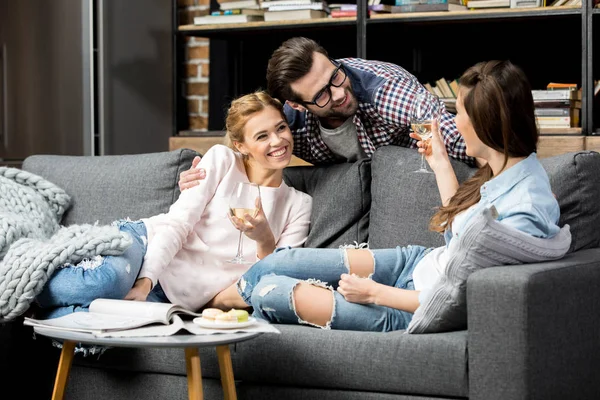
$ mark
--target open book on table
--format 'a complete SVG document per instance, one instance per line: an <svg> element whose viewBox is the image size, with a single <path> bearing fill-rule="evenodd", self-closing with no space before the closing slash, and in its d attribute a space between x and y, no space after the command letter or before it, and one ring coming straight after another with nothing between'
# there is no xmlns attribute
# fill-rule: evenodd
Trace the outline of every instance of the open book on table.
<svg viewBox="0 0 600 400"><path fill-rule="evenodd" d="M184 321L180 316L197 317L201 315L174 304L124 300L96 299L90 304L89 312L76 312L57 318L41 320L29 318L25 318L24 324L28 326L87 333L100 337L133 337L156 336L169 336L181 331L197 335L208 334L245 332L280 333L278 329L263 321L257 321L252 326L238 328L234 325L227 329L208 329L200 326L191 321Z"/></svg>
<svg viewBox="0 0 600 400"><path fill-rule="evenodd" d="M202 315L173 304L139 301L104 299L97 299L91 302L88 312L76 312L57 318L41 320L29 318L25 318L24 324L31 326L98 334L116 331L128 330L160 323L163 327L174 324L176 314L188 315L194 317ZM180 322L182 318L177 318Z"/></svg>

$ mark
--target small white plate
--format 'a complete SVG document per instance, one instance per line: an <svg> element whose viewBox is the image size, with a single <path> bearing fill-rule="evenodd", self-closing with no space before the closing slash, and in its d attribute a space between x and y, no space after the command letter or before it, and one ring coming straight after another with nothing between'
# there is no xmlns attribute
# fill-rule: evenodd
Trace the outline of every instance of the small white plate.
<svg viewBox="0 0 600 400"><path fill-rule="evenodd" d="M223 329L234 329L247 327L252 325L256 323L256 319L252 317L248 317L248 321L244 322L216 322L218 321L204 319L203 317L197 317L193 319L194 323L204 328Z"/></svg>

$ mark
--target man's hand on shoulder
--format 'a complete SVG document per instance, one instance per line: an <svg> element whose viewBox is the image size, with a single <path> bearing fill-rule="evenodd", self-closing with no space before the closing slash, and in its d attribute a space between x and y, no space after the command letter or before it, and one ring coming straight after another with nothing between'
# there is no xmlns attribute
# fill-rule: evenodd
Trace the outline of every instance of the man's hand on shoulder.
<svg viewBox="0 0 600 400"><path fill-rule="evenodd" d="M191 188L195 186L199 185L200 181L206 178L206 173L204 169L196 169L201 160L201 157L197 156L193 160L191 168L185 171L180 174L180 179L178 184L181 191Z"/></svg>

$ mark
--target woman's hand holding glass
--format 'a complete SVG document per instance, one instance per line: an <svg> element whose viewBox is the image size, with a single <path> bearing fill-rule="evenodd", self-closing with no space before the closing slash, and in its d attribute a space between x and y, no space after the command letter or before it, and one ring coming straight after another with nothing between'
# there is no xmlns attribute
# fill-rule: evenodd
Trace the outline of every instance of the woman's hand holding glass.
<svg viewBox="0 0 600 400"><path fill-rule="evenodd" d="M419 153L425 156L427 162L435 174L441 168L446 168L449 163L449 159L445 145L439 129L439 119L433 119L432 122L431 132L432 132L431 138L426 141L422 141L417 134L413 133L410 134L411 137L418 140L417 145Z"/></svg>
<svg viewBox="0 0 600 400"><path fill-rule="evenodd" d="M229 214L229 218L235 227L242 232L249 238L257 242L257 244L271 244L272 242L273 250L275 245L274 241L274 237L266 217L262 208L261 200L260 197L255 199L255 209L253 215L246 213L242 218Z"/></svg>

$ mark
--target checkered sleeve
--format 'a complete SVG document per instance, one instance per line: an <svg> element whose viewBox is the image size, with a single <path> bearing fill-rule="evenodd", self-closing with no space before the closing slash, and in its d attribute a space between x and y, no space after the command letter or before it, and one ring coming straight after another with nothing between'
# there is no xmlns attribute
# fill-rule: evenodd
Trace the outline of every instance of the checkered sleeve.
<svg viewBox="0 0 600 400"><path fill-rule="evenodd" d="M412 117L416 112L417 105L416 94L422 92L426 93L431 104L438 103L439 109L442 110L442 120L440 128L446 147L449 156L474 166L476 161L473 158L466 155L466 147L462 137L456 128L454 121L454 115L447 112L442 101L428 92L422 84L413 76L407 73L389 79L377 92L375 96L375 103L379 114L389 123L403 127L409 127Z"/></svg>

